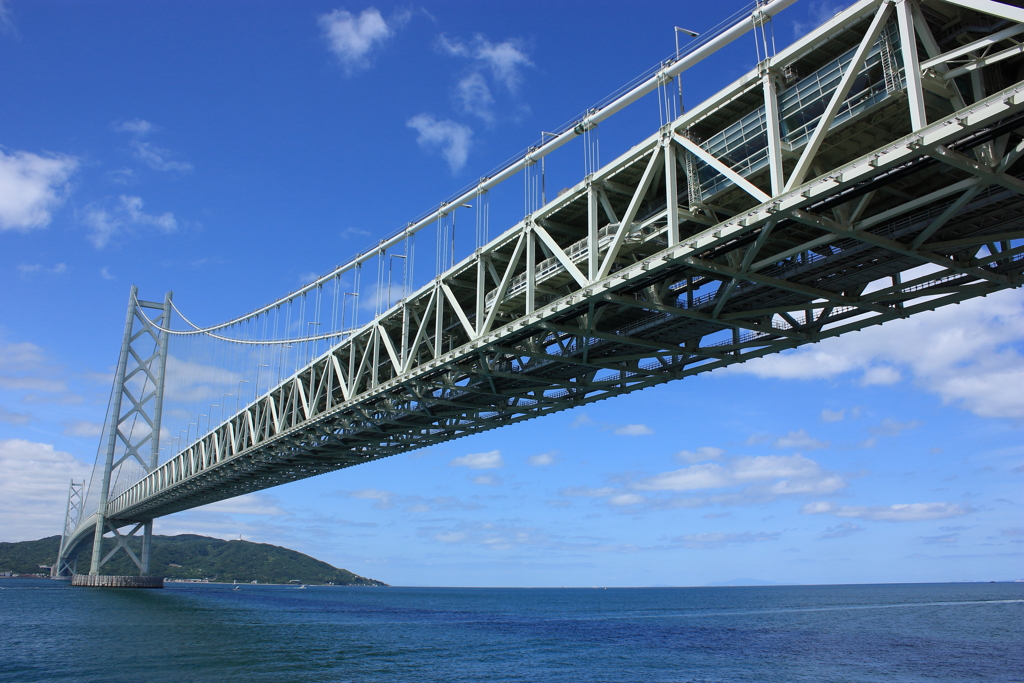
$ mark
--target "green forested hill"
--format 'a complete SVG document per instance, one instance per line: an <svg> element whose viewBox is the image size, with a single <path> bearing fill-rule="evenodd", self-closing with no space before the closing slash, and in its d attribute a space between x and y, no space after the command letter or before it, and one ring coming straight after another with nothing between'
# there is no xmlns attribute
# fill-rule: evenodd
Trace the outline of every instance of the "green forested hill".
<svg viewBox="0 0 1024 683"><path fill-rule="evenodd" d="M386 586L382 582L365 578L290 549L240 540L229 541L196 535L153 536L151 562L151 574L171 579L205 579L224 582L237 582L284 583L295 580L308 584L324 584L374 586ZM39 566L54 563L59 547L60 536L54 536L34 541L0 544L0 572L40 573ZM101 573L108 575L134 575L139 572L129 557L122 552L101 568ZM78 573L87 573L92 550L88 547L78 557ZM105 539L105 554L113 545L113 540ZM141 540L134 542L133 550L139 554Z"/></svg>

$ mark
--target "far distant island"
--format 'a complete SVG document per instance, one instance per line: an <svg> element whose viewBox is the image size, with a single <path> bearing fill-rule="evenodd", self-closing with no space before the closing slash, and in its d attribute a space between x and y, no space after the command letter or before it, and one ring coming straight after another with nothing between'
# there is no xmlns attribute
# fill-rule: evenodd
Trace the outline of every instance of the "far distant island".
<svg viewBox="0 0 1024 683"><path fill-rule="evenodd" d="M298 583L310 585L323 585L383 587L386 583L357 575L293 550L277 546L241 540L226 540L196 535L186 534L174 536L153 536L151 554L151 574L170 580L206 580L211 582L277 584ZM49 575L49 567L55 560L59 550L60 536L52 536L40 540L9 543L0 541L0 576L17 576ZM102 567L101 573L108 575L136 575L139 571L127 555L122 552ZM78 557L78 573L88 573L92 549L86 549Z"/></svg>

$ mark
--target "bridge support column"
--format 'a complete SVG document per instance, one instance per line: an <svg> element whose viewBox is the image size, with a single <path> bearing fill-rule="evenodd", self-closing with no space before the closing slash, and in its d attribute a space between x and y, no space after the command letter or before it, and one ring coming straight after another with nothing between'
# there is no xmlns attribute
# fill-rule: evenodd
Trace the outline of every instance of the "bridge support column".
<svg viewBox="0 0 1024 683"><path fill-rule="evenodd" d="M137 289L134 285L131 289L124 333L104 435L103 466L99 473L98 502L94 521L93 548L89 576L99 576L100 567L123 548L145 578L150 572L152 520L137 521L134 529L125 536L116 530L133 520L118 520L108 509L112 481L117 481L119 470L127 461L133 461L148 474L157 467L159 460L159 447L168 342L168 334L160 328L169 328L172 293L168 292L162 303L139 300ZM118 545L104 556L103 551L103 536L113 531ZM139 556L129 547L128 541L142 528L142 547ZM157 309L160 314L152 323L142 309ZM109 585L101 582L80 583L75 585ZM62 556L72 549L61 549ZM126 471L121 477L130 476Z"/></svg>

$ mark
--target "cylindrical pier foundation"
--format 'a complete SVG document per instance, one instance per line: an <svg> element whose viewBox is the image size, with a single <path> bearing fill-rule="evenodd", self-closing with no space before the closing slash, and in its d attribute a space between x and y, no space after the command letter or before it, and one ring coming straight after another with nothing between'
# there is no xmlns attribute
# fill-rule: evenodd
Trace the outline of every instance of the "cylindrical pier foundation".
<svg viewBox="0 0 1024 683"><path fill-rule="evenodd" d="M71 586L94 587L123 588L164 588L164 577L140 576L116 576L82 575L77 574L72 577Z"/></svg>

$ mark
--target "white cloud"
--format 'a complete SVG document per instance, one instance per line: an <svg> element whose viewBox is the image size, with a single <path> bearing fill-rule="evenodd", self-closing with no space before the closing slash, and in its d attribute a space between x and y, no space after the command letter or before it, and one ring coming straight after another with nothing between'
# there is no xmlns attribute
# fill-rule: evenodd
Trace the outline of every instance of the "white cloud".
<svg viewBox="0 0 1024 683"><path fill-rule="evenodd" d="M369 500L375 501L374 507L378 509L389 509L393 507L395 496L392 492L374 489L365 489L351 492L348 495L353 498Z"/></svg>
<svg viewBox="0 0 1024 683"><path fill-rule="evenodd" d="M279 516L287 514L280 506L278 499L274 496L266 493L255 492L233 498L215 502L195 509L211 513L236 514L274 516Z"/></svg>
<svg viewBox="0 0 1024 683"><path fill-rule="evenodd" d="M29 391L49 393L61 392L66 390L67 386L65 380L33 376L0 376L0 388L17 391Z"/></svg>
<svg viewBox="0 0 1024 683"><path fill-rule="evenodd" d="M838 517L849 518L858 518L876 521L892 521L896 522L919 521L946 519L969 514L972 510L953 503L928 503L896 504L888 506L841 506L828 502L815 502L804 505L801 509L801 514L831 514Z"/></svg>
<svg viewBox="0 0 1024 683"><path fill-rule="evenodd" d="M58 263L51 267L46 267L40 264L22 264L18 266L18 270L23 276L27 276L37 274L44 274L59 275L67 272L67 267L65 263Z"/></svg>
<svg viewBox="0 0 1024 683"><path fill-rule="evenodd" d="M90 438L100 436L102 432L103 424L84 420L77 421L66 423L64 429L64 434L70 436Z"/></svg>
<svg viewBox="0 0 1024 683"><path fill-rule="evenodd" d="M53 445L17 439L0 440L0 471L4 472L0 480L0 517L4 522L0 527L0 540L7 542L37 539L62 533L69 483L73 479L80 482L91 475L91 467L68 453L55 450Z"/></svg>
<svg viewBox="0 0 1024 683"><path fill-rule="evenodd" d="M823 470L817 462L797 454L790 456L762 456L737 458L725 464L713 463L697 464L678 470L643 478L629 485L633 490L683 493L698 491L741 487L738 493L723 493L709 499L676 501L680 504L704 505L713 503L734 504L775 499L782 496L828 494L846 487L846 481L837 474Z"/></svg>
<svg viewBox="0 0 1024 683"><path fill-rule="evenodd" d="M864 528L852 522L843 522L833 527L827 527L824 532L820 535L821 539L843 538L864 530Z"/></svg>
<svg viewBox="0 0 1024 683"><path fill-rule="evenodd" d="M687 491L705 489L723 488L733 485L735 481L727 468L718 464L710 463L708 464L699 464L675 471L662 473L642 480L635 485L637 489L657 491Z"/></svg>
<svg viewBox="0 0 1024 683"><path fill-rule="evenodd" d="M726 452L722 449L713 447L700 447L693 451L684 450L675 454L675 457L685 462L694 463L711 460L715 460L721 457Z"/></svg>
<svg viewBox="0 0 1024 683"><path fill-rule="evenodd" d="M359 299L359 308L368 311L386 310L400 301L406 296L407 292L402 284L402 274L399 269L391 283L385 283L381 287L375 283L363 287ZM316 274L308 282L318 278L323 274ZM400 268L399 264L395 264L396 268Z"/></svg>
<svg viewBox="0 0 1024 683"><path fill-rule="evenodd" d="M821 420L825 422L835 422L842 421L845 417L845 409L834 411L827 409L823 409L821 413Z"/></svg>
<svg viewBox="0 0 1024 683"><path fill-rule="evenodd" d="M194 168L190 163L172 160L167 158L171 154L170 150L164 149L147 142L135 139L131 143L135 156L154 170L163 171L174 171L182 173L190 172Z"/></svg>
<svg viewBox="0 0 1024 683"><path fill-rule="evenodd" d="M108 267L102 267L100 271L101 277L106 280L115 280L116 278L110 272Z"/></svg>
<svg viewBox="0 0 1024 683"><path fill-rule="evenodd" d="M1019 350L1024 337L1024 291L1010 290L895 321L785 353L772 355L727 368L724 372L753 374L763 378L799 379L826 379L857 371L862 372L861 383L877 383L893 379L905 369L919 386L940 396L944 402L958 404L979 416L1018 419L1024 418L1024 393L1018 389L1024 385L1024 357Z"/></svg>
<svg viewBox="0 0 1024 683"><path fill-rule="evenodd" d="M921 537L922 542L929 544L954 544L958 542L959 538L959 533L949 533L947 534L933 536Z"/></svg>
<svg viewBox="0 0 1024 683"><path fill-rule="evenodd" d="M159 215L148 214L143 211L143 201L140 197L121 195L117 206L110 211L94 205L87 206L83 221L91 230L89 238L97 249L103 249L118 233L131 232L138 228L154 228L163 233L175 232L178 227L178 221L170 211Z"/></svg>
<svg viewBox="0 0 1024 683"><path fill-rule="evenodd" d="M586 413L580 412L576 416L570 425L571 428L577 428L587 426L594 425L595 423Z"/></svg>
<svg viewBox="0 0 1024 683"><path fill-rule="evenodd" d="M160 129L150 122L142 119L138 118L120 122L113 124L113 129L118 132L126 132L133 135L142 136Z"/></svg>
<svg viewBox="0 0 1024 683"><path fill-rule="evenodd" d="M449 466L455 467L459 466L466 467L473 469L494 469L503 467L504 463L501 454L499 450L492 451L467 455L455 458L449 462Z"/></svg>
<svg viewBox="0 0 1024 683"><path fill-rule="evenodd" d="M39 403L57 400L64 402L82 400L77 396L66 394L68 387L66 382L59 374L62 368L46 357L42 349L38 346L29 342L7 343L0 340L0 388L18 392L36 392L23 395L21 400L26 403ZM40 394L65 394L59 397L47 396L41 398Z"/></svg>
<svg viewBox="0 0 1024 683"><path fill-rule="evenodd" d="M492 110L494 103L494 98L482 74L478 72L473 72L460 80L455 89L454 95L462 111L476 116L488 123L494 122L494 115Z"/></svg>
<svg viewBox="0 0 1024 683"><path fill-rule="evenodd" d="M581 487L568 487L560 490L559 494L568 497L606 497L615 494L617 490L610 487L597 488Z"/></svg>
<svg viewBox="0 0 1024 683"><path fill-rule="evenodd" d="M7 154L0 150L0 231L7 230L26 232L47 226L52 221L52 212L63 203L69 190L67 181L78 167L78 160L73 157L60 155L40 156L29 152L17 151Z"/></svg>
<svg viewBox="0 0 1024 683"><path fill-rule="evenodd" d="M393 35L393 31L376 8L370 6L357 16L347 11L338 9L319 17L318 21L328 42L329 48L340 60L348 75L369 67L369 55L374 48L384 43L386 39Z"/></svg>
<svg viewBox="0 0 1024 683"><path fill-rule="evenodd" d="M876 436L897 436L904 431L915 429L923 425L923 421L913 420L906 422L900 422L886 417L879 425L869 428L869 431Z"/></svg>
<svg viewBox="0 0 1024 683"><path fill-rule="evenodd" d="M902 380L902 376L900 372L891 366L884 365L870 367L865 371L860 382L863 386L880 385L885 386L895 384Z"/></svg>
<svg viewBox="0 0 1024 683"><path fill-rule="evenodd" d="M718 548L731 544L747 544L751 543L778 540L780 533L776 532L758 532L754 533L748 532L737 533L709 532L710 533L689 534L673 538L672 541L689 548L700 549L709 549Z"/></svg>
<svg viewBox="0 0 1024 683"><path fill-rule="evenodd" d="M446 543L457 543L466 540L467 536L464 532L444 532L433 535L433 539L439 542Z"/></svg>
<svg viewBox="0 0 1024 683"><path fill-rule="evenodd" d="M165 415L168 411L168 407L174 404L169 400L172 396L175 403L185 404L204 401L219 403L224 394L224 389L228 388L234 393L243 377L240 373L214 365L185 360L176 356L172 353L168 357L165 381Z"/></svg>
<svg viewBox="0 0 1024 683"><path fill-rule="evenodd" d="M134 138L130 143L134 156L155 170L164 172L171 171L186 173L193 170L193 166L189 162L176 161L169 158L172 154L171 150L163 149L141 139L147 135L160 129L150 122L142 119L132 119L124 122L115 122L112 126L115 131L129 133ZM135 175L129 168L111 172L111 179L124 185Z"/></svg>
<svg viewBox="0 0 1024 683"><path fill-rule="evenodd" d="M846 7L851 4L851 0L841 0L838 2L831 0L821 0L817 2L811 2L807 8L808 15L806 21L792 21L794 39L798 39L820 25L828 21L837 13Z"/></svg>
<svg viewBox="0 0 1024 683"><path fill-rule="evenodd" d="M517 92L522 80L521 68L533 65L518 39L511 39L494 44L478 33L470 44L441 35L438 40L438 44L442 50L453 56L472 58L490 70L494 80L502 84L511 94Z"/></svg>
<svg viewBox="0 0 1024 683"><path fill-rule="evenodd" d="M541 467L551 465L556 461L553 453L544 453L531 456L528 459L529 464L536 467Z"/></svg>
<svg viewBox="0 0 1024 683"><path fill-rule="evenodd" d="M472 131L469 127L450 120L437 121L433 115L424 113L413 117L407 121L407 127L415 129L419 134L416 140L421 147L429 151L438 150L446 160L453 172L459 171L465 164L467 160L472 138Z"/></svg>
<svg viewBox="0 0 1024 683"><path fill-rule="evenodd" d="M787 435L777 438L774 445L778 448L791 448L803 450L810 450L826 448L830 445L828 441L822 441L810 436L804 429L797 431L791 431Z"/></svg>
<svg viewBox="0 0 1024 683"><path fill-rule="evenodd" d="M500 484L501 480L496 477L488 475L480 475L472 478L471 482L477 485L496 486Z"/></svg>
<svg viewBox="0 0 1024 683"><path fill-rule="evenodd" d="M654 430L643 424L629 424L618 427L613 430L613 433L617 435L632 436L641 436L654 434Z"/></svg>
<svg viewBox="0 0 1024 683"><path fill-rule="evenodd" d="M0 29L7 31L13 30L13 23L10 14L10 9L7 5L5 0L0 0Z"/></svg>
<svg viewBox="0 0 1024 683"><path fill-rule="evenodd" d="M609 504L615 506L627 506L638 505L646 502L646 498L640 494L632 493L622 493L617 495L612 496L608 501Z"/></svg>
<svg viewBox="0 0 1024 683"><path fill-rule="evenodd" d="M517 92L522 79L520 68L533 65L529 58L522 49L518 40L507 40L500 43L492 43L478 36L477 39L476 58L486 63L491 70L495 79L502 84L511 92Z"/></svg>
<svg viewBox="0 0 1024 683"><path fill-rule="evenodd" d="M4 406L0 406L0 423L5 423L18 426L26 424L33 418L30 414L12 412Z"/></svg>
<svg viewBox="0 0 1024 683"><path fill-rule="evenodd" d="M47 360L41 347L29 342L8 343L0 342L0 370L20 372L26 372L38 369L45 365Z"/></svg>
<svg viewBox="0 0 1024 683"><path fill-rule="evenodd" d="M364 489L346 493L347 497L375 501L373 507L382 510L389 510L401 506L406 512L419 513L434 511L449 511L458 510L471 511L485 509L482 504L475 502L465 502L453 496L444 496L426 497L418 495L402 495L389 491L374 489Z"/></svg>

